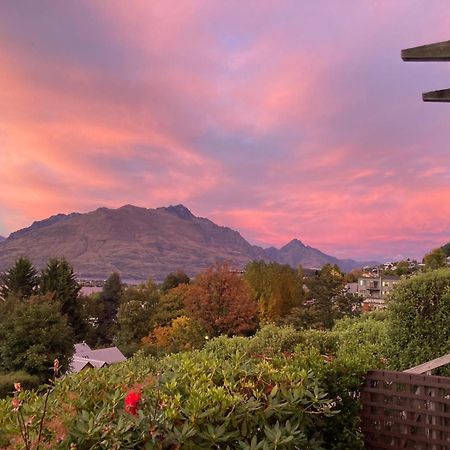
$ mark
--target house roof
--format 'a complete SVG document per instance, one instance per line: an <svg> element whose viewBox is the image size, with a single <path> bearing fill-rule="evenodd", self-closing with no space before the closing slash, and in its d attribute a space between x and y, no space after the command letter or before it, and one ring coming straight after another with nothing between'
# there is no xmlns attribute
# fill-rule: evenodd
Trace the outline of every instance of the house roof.
<svg viewBox="0 0 450 450"><path fill-rule="evenodd" d="M77 353L73 356L80 357L99 361L103 361L108 364L126 361L126 358L120 351L117 347L109 347L111 348L106 348Z"/></svg>
<svg viewBox="0 0 450 450"><path fill-rule="evenodd" d="M70 371L74 372L78 372L87 367L94 367L99 368L114 363L125 361L127 359L120 351L117 347L113 347L94 350L91 350L87 344L83 342L84 343L75 344L75 351L70 364Z"/></svg>
<svg viewBox="0 0 450 450"><path fill-rule="evenodd" d="M88 367L93 369L94 365L87 359L73 358L70 364L70 372L77 372L77 373Z"/></svg>
<svg viewBox="0 0 450 450"><path fill-rule="evenodd" d="M91 351L91 348L83 341L82 343L78 343L74 345L75 349L75 354L83 353L86 352Z"/></svg>

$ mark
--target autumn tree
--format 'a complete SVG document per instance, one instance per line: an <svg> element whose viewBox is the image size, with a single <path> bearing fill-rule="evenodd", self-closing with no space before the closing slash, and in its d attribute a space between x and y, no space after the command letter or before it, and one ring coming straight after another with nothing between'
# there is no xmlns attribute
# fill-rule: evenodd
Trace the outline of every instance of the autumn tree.
<svg viewBox="0 0 450 450"><path fill-rule="evenodd" d="M260 319L267 322L276 321L288 315L292 308L298 308L302 305L304 296L303 287L303 274L301 269L296 270L288 265L283 265L276 263L267 263L263 261L256 261L248 264L246 268L244 277L250 288L252 298L258 303L259 309Z"/></svg>
<svg viewBox="0 0 450 450"><path fill-rule="evenodd" d="M231 272L227 265L216 265L197 276L195 284L190 286L185 301L186 309L189 316L197 321L203 327L210 337L221 335L249 335L255 331L258 325L257 314L258 307L256 301L251 298L250 291L247 284L238 274Z"/></svg>
<svg viewBox="0 0 450 450"><path fill-rule="evenodd" d="M142 343L144 351L156 355L184 351L201 348L205 342L205 330L195 319L185 316L181 316L172 320L169 325L155 327L150 334L142 339Z"/></svg>
<svg viewBox="0 0 450 450"><path fill-rule="evenodd" d="M10 269L9 269L0 276L0 297L5 299L9 296L13 296L21 299L25 299L36 293L39 282L39 278L37 270L35 269L30 260L24 257L20 257Z"/></svg>

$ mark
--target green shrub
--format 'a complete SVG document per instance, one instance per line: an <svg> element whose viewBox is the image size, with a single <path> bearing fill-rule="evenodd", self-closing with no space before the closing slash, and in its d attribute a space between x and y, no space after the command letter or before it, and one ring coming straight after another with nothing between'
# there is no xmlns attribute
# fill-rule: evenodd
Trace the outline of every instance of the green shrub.
<svg viewBox="0 0 450 450"><path fill-rule="evenodd" d="M14 389L14 383L20 383L23 389L33 389L39 386L40 382L39 376L31 375L23 371L18 371L4 374L0 374L0 398L4 398L8 396L12 396Z"/></svg>
<svg viewBox="0 0 450 450"><path fill-rule="evenodd" d="M204 349L170 355L158 360L137 355L126 362L103 369L90 370L58 380L49 398L48 417L45 424L45 443L48 447L66 449L74 442L78 449L170 449L174 448L193 449L313 449L324 448L353 449L362 448L359 420L358 389L366 370L380 365L380 354L374 353L375 337L368 331L373 321L365 319L338 325L338 330L326 332L299 332L289 327L266 326L252 338L216 338L207 343ZM0 401L0 428L11 443L9 448L17 448L18 430L9 401ZM44 399L35 392L22 392L23 412L27 417L37 416ZM124 399L129 391L141 392L142 396L134 416L125 410Z"/></svg>
<svg viewBox="0 0 450 450"><path fill-rule="evenodd" d="M427 361L444 355L450 352L450 269L441 269L423 273L402 281L397 285L390 298L388 305L388 319L389 355L394 369L403 370L418 365Z"/></svg>

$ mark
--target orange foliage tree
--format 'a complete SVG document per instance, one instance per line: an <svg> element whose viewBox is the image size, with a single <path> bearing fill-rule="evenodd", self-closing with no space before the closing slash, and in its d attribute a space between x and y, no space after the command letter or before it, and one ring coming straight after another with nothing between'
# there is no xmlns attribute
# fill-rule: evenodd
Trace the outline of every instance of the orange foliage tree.
<svg viewBox="0 0 450 450"><path fill-rule="evenodd" d="M255 331L258 325L257 313L258 309L257 303L251 297L247 283L237 274L231 271L227 265L216 265L197 276L195 284L190 285L185 300L187 314L201 324L210 337L221 335L250 335Z"/></svg>

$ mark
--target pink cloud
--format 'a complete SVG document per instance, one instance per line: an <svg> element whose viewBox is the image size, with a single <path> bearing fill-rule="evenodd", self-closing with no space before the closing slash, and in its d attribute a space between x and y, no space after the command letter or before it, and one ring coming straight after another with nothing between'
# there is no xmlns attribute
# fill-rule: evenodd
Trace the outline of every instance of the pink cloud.
<svg viewBox="0 0 450 450"><path fill-rule="evenodd" d="M152 2L136 0L131 4L122 2L80 2L76 9L66 5L20 11L13 5L0 5L0 235L50 214L132 203L150 207L183 202L199 214L240 230L247 239L263 245L283 245L294 237L338 256L369 258L400 254L416 256L450 239L447 200L450 188L447 151L448 109L420 104L420 91L447 82L448 67L407 65L399 59L400 48L438 40L450 18L445 2L437 2L432 11L424 0L393 2L341 3L264 2Z"/></svg>

